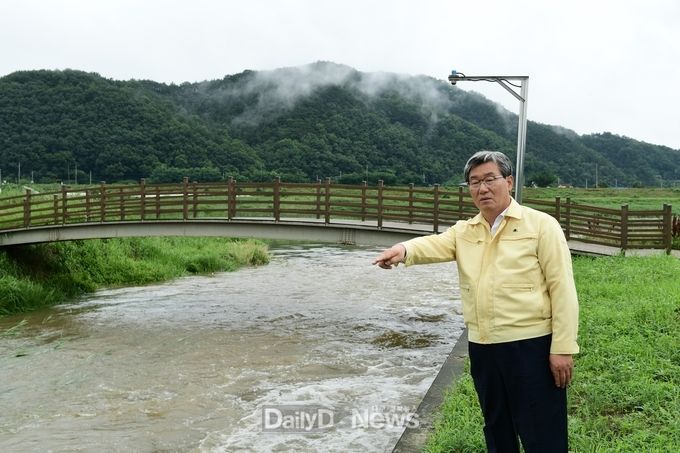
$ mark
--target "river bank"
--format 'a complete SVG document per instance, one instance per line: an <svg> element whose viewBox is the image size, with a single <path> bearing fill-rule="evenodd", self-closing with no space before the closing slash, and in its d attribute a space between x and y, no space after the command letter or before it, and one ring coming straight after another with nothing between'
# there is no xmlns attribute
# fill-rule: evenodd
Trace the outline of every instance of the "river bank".
<svg viewBox="0 0 680 453"><path fill-rule="evenodd" d="M185 275L237 270L241 266L266 264L269 260L266 243L254 240L237 240L226 238L191 238L157 237L153 238L119 238L115 239L63 242L5 248L0 251L0 316L31 311L38 308L59 303L80 295L93 292L99 288L137 285L170 280Z"/></svg>
<svg viewBox="0 0 680 453"><path fill-rule="evenodd" d="M581 307L579 341L582 352L575 358L575 378L569 392L570 449L575 452L598 451L668 451L680 443L680 282L680 259L664 256L640 258L574 258L574 270ZM468 361L466 372L453 385L444 402L439 419L426 447L427 452L468 452L485 451L482 433L483 421L470 375Z"/></svg>

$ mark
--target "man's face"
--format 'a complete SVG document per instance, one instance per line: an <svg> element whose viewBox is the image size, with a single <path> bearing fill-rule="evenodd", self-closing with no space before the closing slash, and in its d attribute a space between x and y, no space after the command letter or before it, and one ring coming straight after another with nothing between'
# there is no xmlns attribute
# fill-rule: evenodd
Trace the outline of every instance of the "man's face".
<svg viewBox="0 0 680 453"><path fill-rule="evenodd" d="M513 176L503 178L497 164L493 162L487 162L473 168L470 172L469 176L470 192L476 207L480 210L487 221L492 222L510 203L511 199L510 194L513 184ZM476 185L477 182L482 182L480 185ZM490 182L483 182L486 180Z"/></svg>

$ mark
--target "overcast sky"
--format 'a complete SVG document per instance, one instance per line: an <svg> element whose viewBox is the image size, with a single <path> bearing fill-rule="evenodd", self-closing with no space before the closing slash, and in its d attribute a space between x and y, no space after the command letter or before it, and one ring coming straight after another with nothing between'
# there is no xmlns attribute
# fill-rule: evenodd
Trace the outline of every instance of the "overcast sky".
<svg viewBox="0 0 680 453"><path fill-rule="evenodd" d="M680 0L598 0L390 1L258 0L0 0L0 76L27 69L79 69L115 79L149 79L166 83L216 79L248 69L258 70L301 65L321 60L345 64L362 71L386 71L445 79L453 68L469 75L530 75L528 113L530 120L567 127L581 134L607 131L680 150L680 21ZM461 89L477 91L517 113L517 101L499 85L486 82L458 83Z"/></svg>

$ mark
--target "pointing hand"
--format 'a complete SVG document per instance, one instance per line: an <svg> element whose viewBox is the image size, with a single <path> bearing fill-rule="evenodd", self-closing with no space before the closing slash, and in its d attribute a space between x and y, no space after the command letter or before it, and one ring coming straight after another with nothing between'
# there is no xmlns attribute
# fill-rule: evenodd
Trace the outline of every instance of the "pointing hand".
<svg viewBox="0 0 680 453"><path fill-rule="evenodd" d="M379 254L376 258L371 264L376 264L380 267L384 269L391 269L393 265L397 265L401 262L403 262L406 255L406 251L405 247L401 244L397 244Z"/></svg>

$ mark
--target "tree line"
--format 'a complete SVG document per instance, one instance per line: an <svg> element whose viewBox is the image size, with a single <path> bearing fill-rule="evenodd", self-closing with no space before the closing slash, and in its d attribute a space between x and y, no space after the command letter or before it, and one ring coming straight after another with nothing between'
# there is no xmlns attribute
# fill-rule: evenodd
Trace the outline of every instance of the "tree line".
<svg viewBox="0 0 680 453"><path fill-rule="evenodd" d="M156 182L178 182L183 175L199 181L217 181L234 177L241 180L269 181L276 177L292 182L307 182L330 177L342 183L377 182L380 178L387 184L460 184L463 167L466 157L480 149L502 150L514 158L517 117L476 93L468 93L428 77L393 76L380 84L370 75L329 63L315 63L302 71L245 72L218 80L178 85L136 80L118 81L79 71L20 71L0 78L0 166L3 180L17 179L19 164L25 179L32 173L36 182L136 181L143 177ZM566 184L581 186L594 183L596 165L600 185L658 185L660 181L680 180L680 151L606 133L581 136L561 128L529 121L525 164L526 184L547 185ZM334 73L343 74L335 82L320 83Z"/></svg>

